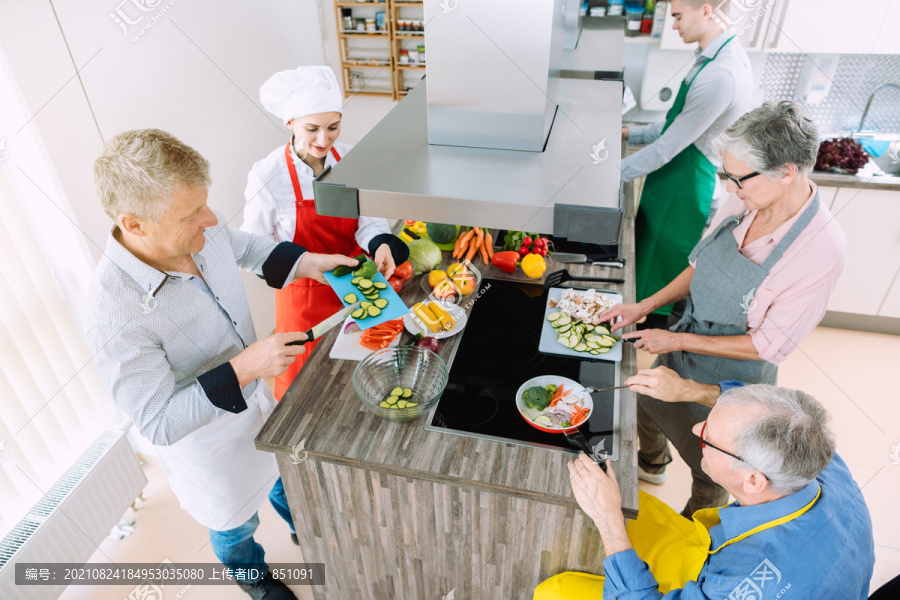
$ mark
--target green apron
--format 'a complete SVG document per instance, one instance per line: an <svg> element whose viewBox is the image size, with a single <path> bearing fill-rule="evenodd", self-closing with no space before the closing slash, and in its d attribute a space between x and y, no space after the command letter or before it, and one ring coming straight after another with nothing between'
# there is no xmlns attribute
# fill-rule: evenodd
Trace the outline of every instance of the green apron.
<svg viewBox="0 0 900 600"><path fill-rule="evenodd" d="M670 283L689 265L688 256L700 238L708 218L716 181L716 166L692 143L665 165L646 176L635 221L637 301L650 297ZM678 94L672 107L668 112L662 134L666 131L683 109L689 87L703 69L735 37L730 37L712 58L708 58L690 81L682 81ZM672 304L656 309L655 314L670 315L672 310Z"/></svg>

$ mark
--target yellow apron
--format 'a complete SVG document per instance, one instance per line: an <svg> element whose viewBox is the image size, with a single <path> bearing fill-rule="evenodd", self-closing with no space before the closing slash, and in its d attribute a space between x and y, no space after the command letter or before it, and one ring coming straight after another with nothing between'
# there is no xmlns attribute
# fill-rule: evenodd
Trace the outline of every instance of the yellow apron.
<svg viewBox="0 0 900 600"><path fill-rule="evenodd" d="M725 542L715 549L711 548L709 529L720 523L719 508L697 510L693 516L693 521L684 517L654 496L639 491L639 517L627 524L627 533L634 549L638 555L649 567L659 585L658 590L664 594L674 589L681 589L688 581L696 581L709 556L732 544L761 531L775 527L799 517L814 505L821 493L821 487L809 504L793 513L763 524ZM549 578L537 586L533 600L581 600L585 598L602 598L604 576L578 572L565 572Z"/></svg>

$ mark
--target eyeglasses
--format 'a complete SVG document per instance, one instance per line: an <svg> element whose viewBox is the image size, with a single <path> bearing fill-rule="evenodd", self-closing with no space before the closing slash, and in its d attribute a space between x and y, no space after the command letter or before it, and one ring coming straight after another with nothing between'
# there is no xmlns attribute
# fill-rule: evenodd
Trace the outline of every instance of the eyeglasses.
<svg viewBox="0 0 900 600"><path fill-rule="evenodd" d="M722 449L709 442L705 438L705 431L708 423L704 421L699 438L702 449L708 446L749 465L752 467L752 465L742 458L737 455ZM767 480L771 480L768 476L760 471Z"/></svg>
<svg viewBox="0 0 900 600"><path fill-rule="evenodd" d="M734 182L739 189L743 189L741 182L762 174L760 172L756 171L747 175L738 178L728 173L723 166L723 172L730 180Z"/></svg>

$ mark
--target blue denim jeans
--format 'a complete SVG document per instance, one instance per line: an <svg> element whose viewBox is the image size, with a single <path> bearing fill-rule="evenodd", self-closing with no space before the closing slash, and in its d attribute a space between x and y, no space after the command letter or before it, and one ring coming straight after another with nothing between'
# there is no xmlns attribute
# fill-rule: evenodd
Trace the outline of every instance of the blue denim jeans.
<svg viewBox="0 0 900 600"><path fill-rule="evenodd" d="M249 583L254 583L262 578L269 569L264 560L264 549L252 537L259 525L258 512L245 523L233 529L224 531L218 531L210 529L210 538L213 551L221 562L227 567L234 569L255 569L257 577L240 578ZM291 533L295 531L280 476L269 495L269 499L276 512L290 525Z"/></svg>

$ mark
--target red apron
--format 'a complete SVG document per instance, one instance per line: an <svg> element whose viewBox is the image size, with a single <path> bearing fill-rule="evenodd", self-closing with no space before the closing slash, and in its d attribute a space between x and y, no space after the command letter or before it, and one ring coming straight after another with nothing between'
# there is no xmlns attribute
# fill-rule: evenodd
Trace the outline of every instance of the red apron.
<svg viewBox="0 0 900 600"><path fill-rule="evenodd" d="M293 242L304 247L310 252L326 254L341 254L352 257L363 253L354 239L358 226L357 219L322 216L316 213L314 200L304 201L297 172L292 157L291 143L285 146L285 156L295 195L296 223ZM304 278L289 284L286 288L276 291L275 303L276 319L276 331L280 333L306 331L342 308L342 303L330 286L324 285L310 278ZM297 356L295 362L281 375L275 378L275 396L279 401L319 341L306 343L304 353ZM336 160L341 161L338 152L332 147L331 151Z"/></svg>

